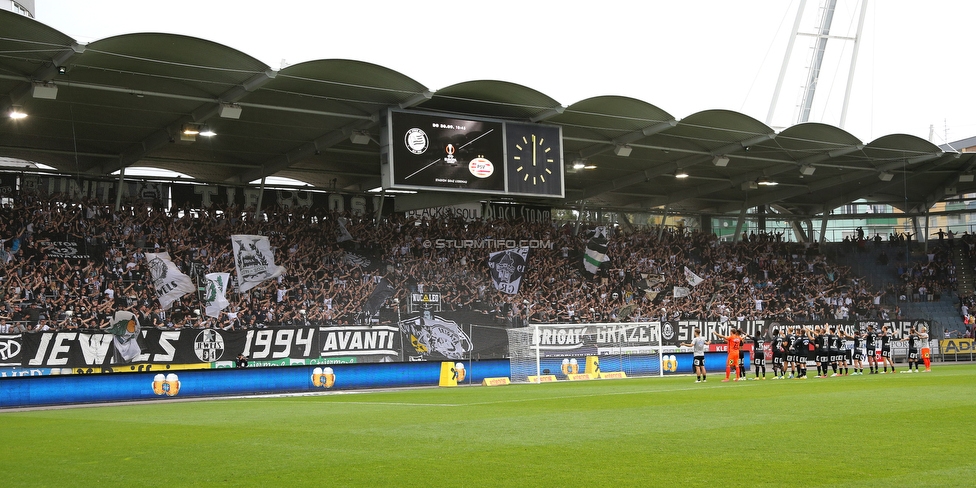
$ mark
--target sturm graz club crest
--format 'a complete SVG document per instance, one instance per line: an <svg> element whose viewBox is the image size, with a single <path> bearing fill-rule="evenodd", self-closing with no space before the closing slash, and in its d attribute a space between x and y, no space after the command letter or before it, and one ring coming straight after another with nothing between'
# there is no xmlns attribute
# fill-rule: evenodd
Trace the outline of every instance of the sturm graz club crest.
<svg viewBox="0 0 976 488"><path fill-rule="evenodd" d="M165 279L168 271L168 267L165 261L158 257L155 257L149 260L148 264L152 278L156 285Z"/></svg>
<svg viewBox="0 0 976 488"><path fill-rule="evenodd" d="M473 346L470 339L458 323L441 317L432 315L431 311L426 310L418 318L403 320L399 324L402 332L409 336L410 343L419 359L436 358L440 357L448 359L462 359L471 351Z"/></svg>
<svg viewBox="0 0 976 488"><path fill-rule="evenodd" d="M670 322L664 322L662 325L662 335L664 340L671 340L674 338L675 332L674 328Z"/></svg>
<svg viewBox="0 0 976 488"><path fill-rule="evenodd" d="M268 268L269 264L264 255L257 247L256 243L260 239L250 239L248 243L243 240L237 240L239 251L237 258L237 266L244 281L261 281L268 276L269 272Z"/></svg>
<svg viewBox="0 0 976 488"><path fill-rule="evenodd" d="M529 247L524 247L491 253L489 259L489 267L494 287L498 290L508 294L517 294L523 277L526 270L526 264Z"/></svg>

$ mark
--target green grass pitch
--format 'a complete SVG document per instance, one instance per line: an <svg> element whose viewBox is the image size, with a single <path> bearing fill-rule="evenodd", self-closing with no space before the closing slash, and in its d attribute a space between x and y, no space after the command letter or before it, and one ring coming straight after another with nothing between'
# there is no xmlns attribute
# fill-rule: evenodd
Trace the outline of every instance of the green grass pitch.
<svg viewBox="0 0 976 488"><path fill-rule="evenodd" d="M937 363L931 373L870 375L822 379L721 383L719 373L700 385L688 376L496 387L427 388L396 391L133 404L27 411L0 411L0 436L4 449L0 478L2 486L408 486L441 487L491 486L668 487L707 486L971 486L976 462L976 366L944 366Z"/></svg>

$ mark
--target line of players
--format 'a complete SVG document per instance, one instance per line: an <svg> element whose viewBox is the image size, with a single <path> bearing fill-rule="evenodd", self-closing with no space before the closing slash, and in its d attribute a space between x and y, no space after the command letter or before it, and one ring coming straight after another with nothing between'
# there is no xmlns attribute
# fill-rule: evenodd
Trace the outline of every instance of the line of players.
<svg viewBox="0 0 976 488"><path fill-rule="evenodd" d="M803 327L787 327L785 333L776 327L772 332L771 343L774 379L807 379L807 362L814 361L817 367L817 379L832 376L863 375L863 366L866 358L869 368L869 374L886 374L890 366L892 374L896 372L891 351L891 341L905 339L908 343L908 370L902 373L918 372L919 359L923 360L926 371L930 371L930 359L925 348L926 354L921 354L920 347L928 336L924 328L918 330L913 326L906 337L900 338L894 337L887 325L878 330L870 326L856 334L851 335L828 324L810 329ZM739 352L745 337L740 329L733 329L728 336L713 332L713 334L727 342L729 349L725 381L729 381L731 370L735 370L737 381L746 377L744 364ZM693 341L682 346L695 346L694 370L699 380L705 379L703 346L708 343L700 335L700 331L696 328ZM753 361L756 379L766 379L766 361L764 353L756 353ZM764 351L766 341L761 330L757 330L756 334L747 338L753 343L753 351ZM848 350L846 338L853 341L852 347ZM879 366L878 351L881 357ZM854 371L850 373L849 364Z"/></svg>

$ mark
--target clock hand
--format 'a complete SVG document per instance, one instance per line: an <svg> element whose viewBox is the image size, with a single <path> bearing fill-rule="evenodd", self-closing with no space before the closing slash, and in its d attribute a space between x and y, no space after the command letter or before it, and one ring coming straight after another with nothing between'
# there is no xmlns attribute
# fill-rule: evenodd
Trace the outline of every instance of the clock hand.
<svg viewBox="0 0 976 488"><path fill-rule="evenodd" d="M532 162L533 166L537 166L536 143L536 138L535 134L532 134Z"/></svg>

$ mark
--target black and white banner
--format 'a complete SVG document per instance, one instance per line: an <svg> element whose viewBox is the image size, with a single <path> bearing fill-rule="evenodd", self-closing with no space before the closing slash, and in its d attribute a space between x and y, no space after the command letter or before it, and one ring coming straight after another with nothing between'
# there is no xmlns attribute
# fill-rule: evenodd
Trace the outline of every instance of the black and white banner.
<svg viewBox="0 0 976 488"><path fill-rule="evenodd" d="M682 320L678 321L663 321L662 326L662 340L665 345L674 346L684 342L689 342L693 337L693 330L697 328L701 330L704 337L709 340L716 340L713 331L727 336L733 327L741 329L744 335L749 336L759 334L768 339L775 328L785 333L785 328L797 328L802 327L810 329L824 325L828 322L804 323L794 323L769 320L747 321L725 321ZM880 330L881 326L887 326L892 335L897 338L906 336L911 327L922 328L931 331L931 323L926 320L899 320L895 321L858 321L840 322L830 321L829 325L849 335L854 335L866 331L868 327Z"/></svg>
<svg viewBox="0 0 976 488"><path fill-rule="evenodd" d="M87 245L84 240L65 240L63 241L49 241L41 242L40 248L46 258L51 259L62 259L86 261L92 258L88 250Z"/></svg>
<svg viewBox="0 0 976 488"><path fill-rule="evenodd" d="M0 334L0 366L21 366L23 362L22 355L23 347L21 334Z"/></svg>
<svg viewBox="0 0 976 488"><path fill-rule="evenodd" d="M248 356L252 366L280 366L364 362L435 361L469 358L503 358L509 356L507 328L485 324L485 315L475 312L426 312L418 315L403 316L399 322L368 325L318 326L296 328L286 327L235 331L187 329L179 330L140 329L130 320L115 320L113 332L67 331L18 334L0 334L0 377L8 376L13 371L29 369L51 374L138 371L162 369L206 369L233 366L237 354ZM771 330L788 326L811 327L824 324L787 324L771 321L722 322L690 320L638 325L631 323L567 326L541 330L533 340L547 354L575 353L598 354L603 352L615 354L645 350L660 343L667 347L676 347L683 342L689 342L696 327L705 337L714 339L713 332L728 334L731 327L741 328L748 337L759 333L768 338ZM921 320L830 323L851 336L868 327L888 326L895 338L903 338L911 327L930 329L930 322ZM119 343L120 337L133 344L129 350Z"/></svg>
<svg viewBox="0 0 976 488"><path fill-rule="evenodd" d="M284 274L286 268L275 265L273 253L268 237L256 235L232 235L231 237L237 273L239 290L244 293L264 281L275 278Z"/></svg>
<svg viewBox="0 0 976 488"><path fill-rule="evenodd" d="M518 294L522 280L526 271L527 260L529 251L529 247L520 247L497 252L490 253L488 263L489 268L494 288L504 293L513 295Z"/></svg>
<svg viewBox="0 0 976 488"><path fill-rule="evenodd" d="M457 360L466 358L473 348L470 337L457 322L426 312L419 317L402 321L398 324L408 340L410 350L407 354L410 360L445 359L452 359Z"/></svg>

